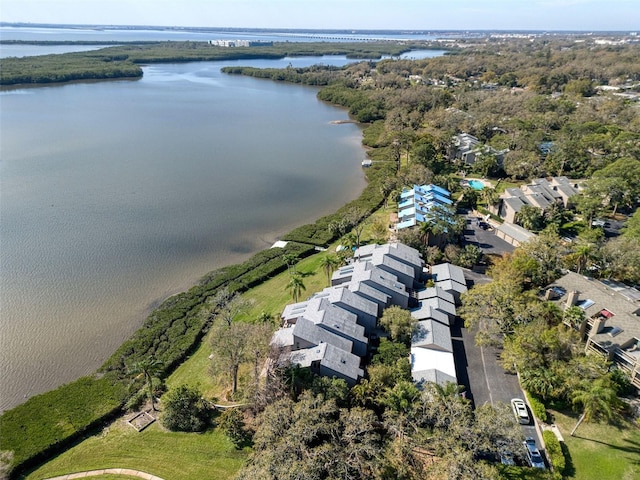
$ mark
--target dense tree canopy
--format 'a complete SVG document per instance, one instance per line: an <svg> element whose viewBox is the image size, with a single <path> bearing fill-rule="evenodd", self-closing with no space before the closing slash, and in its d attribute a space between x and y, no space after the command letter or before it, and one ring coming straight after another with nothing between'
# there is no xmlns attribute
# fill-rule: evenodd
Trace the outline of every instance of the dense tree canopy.
<svg viewBox="0 0 640 480"><path fill-rule="evenodd" d="M201 393L197 388L186 385L181 385L169 391L163 397L163 405L162 424L170 430L189 432L198 432L203 430L208 425L210 418L210 414L208 406L202 397Z"/></svg>

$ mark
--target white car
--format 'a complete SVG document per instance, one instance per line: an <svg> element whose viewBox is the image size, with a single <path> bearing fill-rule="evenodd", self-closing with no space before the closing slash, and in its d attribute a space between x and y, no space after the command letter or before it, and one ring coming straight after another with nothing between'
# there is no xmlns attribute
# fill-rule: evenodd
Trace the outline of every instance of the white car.
<svg viewBox="0 0 640 480"><path fill-rule="evenodd" d="M526 405L523 400L518 398L511 399L512 408L515 416L519 423L524 425L528 425L530 423L530 419Z"/></svg>

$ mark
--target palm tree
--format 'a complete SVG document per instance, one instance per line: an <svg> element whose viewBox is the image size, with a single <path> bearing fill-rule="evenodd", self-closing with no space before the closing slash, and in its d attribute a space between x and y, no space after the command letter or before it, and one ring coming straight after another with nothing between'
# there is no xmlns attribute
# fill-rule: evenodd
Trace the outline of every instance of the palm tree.
<svg viewBox="0 0 640 480"><path fill-rule="evenodd" d="M162 361L152 358L147 358L132 364L129 369L129 373L134 376L134 381L143 378L148 390L148 395L151 402L152 410L156 411L153 392L153 379L162 369Z"/></svg>
<svg viewBox="0 0 640 480"><path fill-rule="evenodd" d="M541 397L543 401L547 400L557 392L559 383L563 383L561 378L554 369L545 367L543 368L538 368L526 369L521 372L522 386L527 390Z"/></svg>
<svg viewBox="0 0 640 480"><path fill-rule="evenodd" d="M273 322L274 318L272 314L263 310L258 316L257 318L257 322L261 324L270 324Z"/></svg>
<svg viewBox="0 0 640 480"><path fill-rule="evenodd" d="M565 309L563 313L563 322L573 328L579 330L581 325L585 319L585 314L583 309L577 306L572 306Z"/></svg>
<svg viewBox="0 0 640 480"><path fill-rule="evenodd" d="M303 282L302 277L298 274L292 274L288 283L286 286L286 290L291 290L293 296L294 302L298 302L299 297L302 291L307 290Z"/></svg>
<svg viewBox="0 0 640 480"><path fill-rule="evenodd" d="M486 203L487 207L491 207L498 201L499 197L499 193L493 188L485 186L480 193L482 200Z"/></svg>
<svg viewBox="0 0 640 480"><path fill-rule="evenodd" d="M600 418L610 420L614 417L615 413L614 409L618 402L615 390L611 384L608 376L604 376L592 382L583 382L572 395L572 400L573 404L581 404L583 412L577 422L571 433L571 437L584 420L588 422Z"/></svg>
<svg viewBox="0 0 640 480"><path fill-rule="evenodd" d="M323 270L327 276L328 287L331 283L331 276L335 269L340 263L340 260L334 255L326 255L320 259L319 265Z"/></svg>
<svg viewBox="0 0 640 480"><path fill-rule="evenodd" d="M340 242L347 250L351 252L356 245L357 242L356 237L353 233L348 233L343 236L340 240Z"/></svg>
<svg viewBox="0 0 640 480"><path fill-rule="evenodd" d="M299 259L298 257L299 256L294 253L287 253L282 255L282 257L286 264L287 264L288 270L290 274L294 273L295 275L296 271L295 265Z"/></svg>
<svg viewBox="0 0 640 480"><path fill-rule="evenodd" d="M516 215L516 219L524 229L535 231L539 229L542 217L542 214L540 209L531 205L524 205Z"/></svg>
<svg viewBox="0 0 640 480"><path fill-rule="evenodd" d="M437 228L435 222L428 219L426 221L421 223L419 227L421 233L423 237L424 246L428 248L431 234L437 233Z"/></svg>
<svg viewBox="0 0 640 480"><path fill-rule="evenodd" d="M586 267L588 262L593 256L595 249L595 245L591 243L581 243L575 247L573 252L569 257L576 262L576 273L581 274L582 269Z"/></svg>

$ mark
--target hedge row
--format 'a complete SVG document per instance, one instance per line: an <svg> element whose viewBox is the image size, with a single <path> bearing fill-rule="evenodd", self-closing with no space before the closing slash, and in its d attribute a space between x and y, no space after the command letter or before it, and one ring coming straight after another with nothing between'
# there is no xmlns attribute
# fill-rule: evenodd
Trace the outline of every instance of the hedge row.
<svg viewBox="0 0 640 480"><path fill-rule="evenodd" d="M549 430L543 431L543 436L546 447L546 451L549 459L554 470L562 475L565 468L566 462L562 447L559 440L553 432Z"/></svg>
<svg viewBox="0 0 640 480"><path fill-rule="evenodd" d="M528 392L525 392L531 408L535 417L539 419L542 422L547 422L548 417L547 416L546 408L544 404L541 399L534 395Z"/></svg>

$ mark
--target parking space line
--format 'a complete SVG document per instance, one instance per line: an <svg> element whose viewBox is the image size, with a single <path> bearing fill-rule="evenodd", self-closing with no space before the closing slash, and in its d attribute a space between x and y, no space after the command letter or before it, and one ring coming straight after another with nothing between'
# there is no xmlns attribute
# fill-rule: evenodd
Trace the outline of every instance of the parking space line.
<svg viewBox="0 0 640 480"><path fill-rule="evenodd" d="M484 375L489 395L490 402L492 406L494 405L491 388L489 382L486 367L485 357L484 354L484 350L482 346L480 346L481 358L482 359Z"/></svg>

